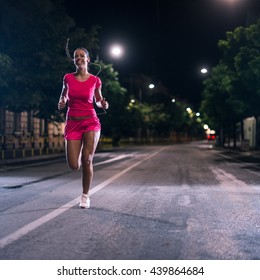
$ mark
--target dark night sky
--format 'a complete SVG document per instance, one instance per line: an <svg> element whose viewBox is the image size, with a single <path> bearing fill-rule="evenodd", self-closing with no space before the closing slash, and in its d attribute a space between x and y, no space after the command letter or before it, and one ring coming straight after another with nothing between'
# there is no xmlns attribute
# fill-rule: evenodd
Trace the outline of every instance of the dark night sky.
<svg viewBox="0 0 260 280"><path fill-rule="evenodd" d="M200 73L200 67L205 66L210 68L216 65L221 56L217 46L218 40L225 38L226 31L231 31L238 26L246 24L248 15L254 16L260 12L260 0L156 0L144 1L126 0L122 1L116 0L106 1L88 0L79 0L75 1L65 0L68 14L75 19L77 25L88 29L95 24L102 27L100 35L100 58L107 63L112 63L121 76L128 76L134 73L141 73L153 77L156 82L161 81L163 85L169 88L171 94L184 99L193 104L199 104L203 78ZM125 49L124 57L117 60L109 56L109 46L115 42L121 43Z"/></svg>

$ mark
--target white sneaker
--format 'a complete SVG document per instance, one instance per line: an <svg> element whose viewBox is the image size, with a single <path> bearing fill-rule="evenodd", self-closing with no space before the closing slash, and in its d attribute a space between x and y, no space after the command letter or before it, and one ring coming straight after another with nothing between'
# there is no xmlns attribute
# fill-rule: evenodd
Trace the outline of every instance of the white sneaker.
<svg viewBox="0 0 260 280"><path fill-rule="evenodd" d="M89 196L83 193L81 197L81 200L79 204L79 207L84 209L86 208L90 208L90 200Z"/></svg>

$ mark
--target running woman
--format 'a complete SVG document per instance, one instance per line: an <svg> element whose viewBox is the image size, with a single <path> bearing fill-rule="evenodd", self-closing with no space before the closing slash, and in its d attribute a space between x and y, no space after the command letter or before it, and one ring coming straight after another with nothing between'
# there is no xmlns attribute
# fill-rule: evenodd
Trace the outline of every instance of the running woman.
<svg viewBox="0 0 260 280"><path fill-rule="evenodd" d="M73 61L76 68L76 72L66 74L63 79L63 85L58 105L58 109L61 110L67 106L65 129L64 135L65 139L66 157L68 165L72 170L79 170L82 165L82 185L83 189L79 206L81 208L89 208L90 206L89 190L93 177L93 159L100 136L101 126L100 121L95 111L93 102L95 101L97 106L105 110L108 109L109 105L107 101L103 98L101 90L102 83L99 77L93 75L88 72L88 64L90 61L89 52L84 48L77 48L74 52Z"/></svg>

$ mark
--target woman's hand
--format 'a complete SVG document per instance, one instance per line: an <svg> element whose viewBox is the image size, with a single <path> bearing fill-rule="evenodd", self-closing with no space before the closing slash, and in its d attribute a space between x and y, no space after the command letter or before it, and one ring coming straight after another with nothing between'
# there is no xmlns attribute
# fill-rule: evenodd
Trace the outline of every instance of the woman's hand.
<svg viewBox="0 0 260 280"><path fill-rule="evenodd" d="M99 100L101 101L96 102L96 105L100 108L104 109L108 109L109 105L109 103L104 99L106 98Z"/></svg>
<svg viewBox="0 0 260 280"><path fill-rule="evenodd" d="M102 101L101 99L101 105L103 109L108 109L109 108L109 104L105 99L105 97Z"/></svg>
<svg viewBox="0 0 260 280"><path fill-rule="evenodd" d="M64 97L60 98L60 99L58 103L58 109L61 110L65 108L66 106L66 101L65 97Z"/></svg>

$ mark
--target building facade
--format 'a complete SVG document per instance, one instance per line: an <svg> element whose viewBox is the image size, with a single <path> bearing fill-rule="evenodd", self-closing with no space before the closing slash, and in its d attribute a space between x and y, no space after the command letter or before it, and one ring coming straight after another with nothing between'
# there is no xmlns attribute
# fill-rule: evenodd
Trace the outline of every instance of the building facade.
<svg viewBox="0 0 260 280"><path fill-rule="evenodd" d="M19 113L13 112L0 108L0 122L1 152L1 159L4 159L17 156L24 156L28 153L34 154L49 153L59 152L64 150L64 123L60 123L56 122L46 123L46 120L34 117L33 111Z"/></svg>

